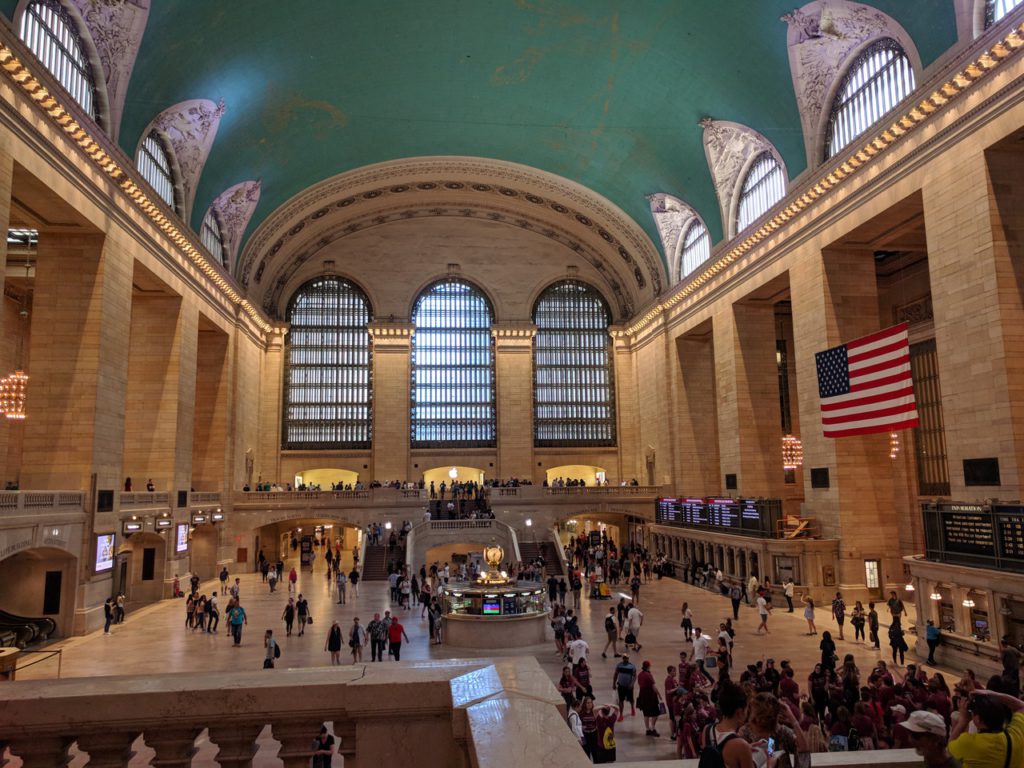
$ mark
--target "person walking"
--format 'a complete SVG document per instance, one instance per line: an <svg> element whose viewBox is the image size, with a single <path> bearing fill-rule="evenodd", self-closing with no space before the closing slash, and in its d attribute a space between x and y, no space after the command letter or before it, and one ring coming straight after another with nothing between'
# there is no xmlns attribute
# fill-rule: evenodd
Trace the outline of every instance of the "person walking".
<svg viewBox="0 0 1024 768"><path fill-rule="evenodd" d="M831 609L832 614L838 625L839 639L844 641L845 603L840 592L837 591L835 597L832 602Z"/></svg>
<svg viewBox="0 0 1024 768"><path fill-rule="evenodd" d="M684 636L684 641L688 642L692 642L693 629L692 618L692 610L688 607L688 602L684 602L681 609L682 617L681 626ZM738 606L739 600L734 600L734 606ZM733 587L734 590L739 588Z"/></svg>
<svg viewBox="0 0 1024 768"><path fill-rule="evenodd" d="M819 644L819 648L821 652L821 666L822 670L830 670L834 672L837 658L836 651L836 646L829 631L822 632L822 639Z"/></svg>
<svg viewBox="0 0 1024 768"><path fill-rule="evenodd" d="M110 627L114 618L114 611L113 598L108 596L104 603L104 613L105 619L104 634L110 635Z"/></svg>
<svg viewBox="0 0 1024 768"><path fill-rule="evenodd" d="M786 578L783 584L784 596L787 602L788 608L788 613L793 613L794 611L793 598L795 585L792 578Z"/></svg>
<svg viewBox="0 0 1024 768"><path fill-rule="evenodd" d="M705 663L709 645L709 638L703 634L701 626L694 629L693 648L691 654L691 658L699 669L702 675L706 675L705 668Z"/></svg>
<svg viewBox="0 0 1024 768"><path fill-rule="evenodd" d="M638 673L627 654L623 654L619 663L615 666L613 677L613 688L616 692L618 703L619 719L620 723L624 718L623 706L626 701L630 702L633 717L636 713L634 698L634 687Z"/></svg>
<svg viewBox="0 0 1024 768"><path fill-rule="evenodd" d="M739 584L733 584L729 590L729 595L733 613L733 620L739 620L739 609L743 595L743 591Z"/></svg>
<svg viewBox="0 0 1024 768"><path fill-rule="evenodd" d="M879 618L873 602L869 602L869 609L867 615L867 621L869 632L869 638L872 643L875 650L880 650L879 625Z"/></svg>
<svg viewBox="0 0 1024 768"><path fill-rule="evenodd" d="M389 645L389 655L394 657L395 661L400 661L400 655L403 638L407 643L409 639L402 625L396 616L392 618L391 622L387 629L387 633Z"/></svg>
<svg viewBox="0 0 1024 768"><path fill-rule="evenodd" d="M602 658L607 658L607 651L611 646L613 656L618 656L617 645L618 635L615 617L615 608L610 606L608 615L605 618L605 629L607 637L606 644L602 651Z"/></svg>
<svg viewBox="0 0 1024 768"><path fill-rule="evenodd" d="M757 629L757 633L760 634L762 628L766 634L770 633L767 627L768 616L772 608L764 595L759 595L756 602L760 618L760 623Z"/></svg>
<svg viewBox="0 0 1024 768"><path fill-rule="evenodd" d="M808 626L808 631L806 634L809 636L817 634L815 623L815 608L813 599L809 595L805 595L803 599L805 605L803 614Z"/></svg>
<svg viewBox="0 0 1024 768"><path fill-rule="evenodd" d="M362 660L362 650L367 641L367 634L365 629L359 622L359 617L354 617L352 626L349 632L349 645L352 653L353 663L360 663Z"/></svg>
<svg viewBox="0 0 1024 768"><path fill-rule="evenodd" d="M233 601L227 613L230 631L233 638L233 646L236 647L240 646L241 642L243 626L247 624L247 618L245 610L235 601Z"/></svg>
<svg viewBox="0 0 1024 768"><path fill-rule="evenodd" d="M348 581L352 588L355 597L359 597L359 591L358 587L361 576L358 569L355 565L348 575Z"/></svg>
<svg viewBox="0 0 1024 768"><path fill-rule="evenodd" d="M343 569L339 567L337 571L336 579L336 583L338 598L338 604L345 604L346 602L347 577Z"/></svg>
<svg viewBox="0 0 1024 768"><path fill-rule="evenodd" d="M275 660L280 657L281 653L278 644L272 635L274 630L268 628L265 633L264 643L266 651L263 666L264 669L273 669L275 666Z"/></svg>
<svg viewBox="0 0 1024 768"><path fill-rule="evenodd" d="M330 651L331 665L341 665L340 654L342 642L342 632L338 621L334 620L328 632L325 644L325 651Z"/></svg>
<svg viewBox="0 0 1024 768"><path fill-rule="evenodd" d="M219 575L220 585L220 595L222 596L227 594L227 583L229 576L228 568L224 566L221 571Z"/></svg>
<svg viewBox="0 0 1024 768"><path fill-rule="evenodd" d="M902 666L905 662L905 652L909 649L904 636L904 632L899 622L894 622L890 627L888 633L890 646L892 653L893 664L897 665L897 656L899 659L898 665Z"/></svg>
<svg viewBox="0 0 1024 768"><path fill-rule="evenodd" d="M626 618L626 633L625 642L626 646L632 645L634 650L639 652L643 646L639 643L639 632L642 626L644 619L644 615L635 603L629 606Z"/></svg>
<svg viewBox="0 0 1024 768"><path fill-rule="evenodd" d="M308 602L300 592L295 605L299 626L298 637L303 636L307 624L310 618Z"/></svg>
<svg viewBox="0 0 1024 768"><path fill-rule="evenodd" d="M862 641L865 639L865 634L864 629L866 622L866 615L861 601L857 600L851 615L851 624L855 631L855 642Z"/></svg>
<svg viewBox="0 0 1024 768"><path fill-rule="evenodd" d="M661 712L663 704L662 695L657 686L654 676L651 672L651 661L644 660L641 666L641 670L637 678L638 688L637 705L640 709L644 719L645 729L645 735L656 737L660 736L656 729L656 724Z"/></svg>
<svg viewBox="0 0 1024 768"><path fill-rule="evenodd" d="M289 597L281 618L285 621L286 627L286 636L290 637L292 634L295 616L295 607L294 598Z"/></svg>
<svg viewBox="0 0 1024 768"><path fill-rule="evenodd" d="M289 574L289 593L293 593L296 592L297 586L297 582L298 574L295 568L292 567Z"/></svg>
<svg viewBox="0 0 1024 768"><path fill-rule="evenodd" d="M373 619L367 626L366 630L369 636L369 640L371 649L371 662L375 662L382 661L383 651L387 643L388 627L381 619L379 613L375 613Z"/></svg>

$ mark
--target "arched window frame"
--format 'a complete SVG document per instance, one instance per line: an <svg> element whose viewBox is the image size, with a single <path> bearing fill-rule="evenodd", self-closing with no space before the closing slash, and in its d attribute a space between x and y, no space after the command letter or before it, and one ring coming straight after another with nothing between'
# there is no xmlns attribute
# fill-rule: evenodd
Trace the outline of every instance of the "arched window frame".
<svg viewBox="0 0 1024 768"><path fill-rule="evenodd" d="M410 448L492 448L496 446L497 431L494 345L491 331L495 316L492 303L484 291L472 283L460 278L447 278L430 283L416 298L411 315L413 326L411 366ZM429 322L423 314L432 298L438 301L436 322ZM472 304L467 308L454 291L446 298L442 291L458 285ZM433 343L440 340L448 342L444 344ZM448 336L437 340L439 334Z"/></svg>
<svg viewBox="0 0 1024 768"><path fill-rule="evenodd" d="M531 316L537 328L533 343L533 371L534 447L611 447L616 445L616 397L611 340L608 329L612 317L608 303L597 289L585 282L569 279L550 284L536 299Z"/></svg>
<svg viewBox="0 0 1024 768"><path fill-rule="evenodd" d="M984 26L986 29L999 22L1019 6L1024 4L1024 0L980 0L984 5Z"/></svg>
<svg viewBox="0 0 1024 768"><path fill-rule="evenodd" d="M293 295L288 305L286 317L290 325L286 340L282 429L282 450L367 449L371 447L373 418L372 349L368 325L373 318L372 306L365 292L355 282L336 276L322 276L306 282ZM334 312L331 316L321 315L322 323L306 322L296 315L302 301L319 298L321 311Z"/></svg>
<svg viewBox="0 0 1024 768"><path fill-rule="evenodd" d="M736 235L740 233L760 218L776 204L785 197L787 181L784 167L771 149L766 149L754 157L742 178L741 191L737 198Z"/></svg>
<svg viewBox="0 0 1024 768"><path fill-rule="evenodd" d="M157 195L162 200L180 216L182 215L182 186L173 149L170 142L158 131L154 129L148 132L139 143L135 160L136 168Z"/></svg>
<svg viewBox="0 0 1024 768"><path fill-rule="evenodd" d="M17 25L19 37L49 73L61 86L72 100L98 124L103 131L110 131L106 89L99 57L88 29L77 9L59 0L31 0L22 7Z"/></svg>
<svg viewBox="0 0 1024 768"><path fill-rule="evenodd" d="M701 217L695 217L687 227L681 239L677 272L679 279L683 279L693 272L701 265L708 261L711 255L711 237L708 229Z"/></svg>
<svg viewBox="0 0 1024 768"><path fill-rule="evenodd" d="M219 217L213 208L209 208L203 219L200 230L200 239L204 245L217 262L227 267L225 246L223 236L223 230L220 223Z"/></svg>
<svg viewBox="0 0 1024 768"><path fill-rule="evenodd" d="M912 62L903 46L892 37L884 37L871 42L855 55L838 84L827 118L824 141L824 159L828 160L837 155L889 113L916 88L916 79Z"/></svg>

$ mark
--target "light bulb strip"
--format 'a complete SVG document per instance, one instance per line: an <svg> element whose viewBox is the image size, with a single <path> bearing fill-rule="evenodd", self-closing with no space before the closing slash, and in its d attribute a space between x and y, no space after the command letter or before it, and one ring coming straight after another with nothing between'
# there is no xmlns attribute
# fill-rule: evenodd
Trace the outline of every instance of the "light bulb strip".
<svg viewBox="0 0 1024 768"><path fill-rule="evenodd" d="M272 326L249 300L240 294L193 244L191 240L146 194L132 176L91 137L88 131L29 70L6 42L0 40L0 67L17 86L42 108L45 113L103 173L116 182L129 201L167 236L177 248L179 255L188 260L234 304L240 307L263 333L270 333Z"/></svg>
<svg viewBox="0 0 1024 768"><path fill-rule="evenodd" d="M897 142L997 68L1000 63L1024 45L1024 23L1010 31L1002 40L997 42L915 105L905 114L896 118L893 123L852 153L781 210L670 296L660 301L626 329L626 334L633 335L641 331L667 310L677 305L777 231L793 218L809 209L833 188L855 175L871 160L887 151Z"/></svg>

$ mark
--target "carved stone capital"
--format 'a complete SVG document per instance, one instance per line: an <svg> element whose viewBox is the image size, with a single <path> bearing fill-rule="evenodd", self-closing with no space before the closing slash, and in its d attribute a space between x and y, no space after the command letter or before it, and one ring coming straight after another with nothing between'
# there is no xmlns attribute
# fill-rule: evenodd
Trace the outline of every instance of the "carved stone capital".
<svg viewBox="0 0 1024 768"><path fill-rule="evenodd" d="M391 320L375 320L368 324L368 328L375 352L407 352L411 347L412 335L416 327L410 322Z"/></svg>
<svg viewBox="0 0 1024 768"><path fill-rule="evenodd" d="M509 321L492 324L491 333L495 343L496 351L501 352L532 351L532 342L537 332L537 327L533 323L517 321Z"/></svg>

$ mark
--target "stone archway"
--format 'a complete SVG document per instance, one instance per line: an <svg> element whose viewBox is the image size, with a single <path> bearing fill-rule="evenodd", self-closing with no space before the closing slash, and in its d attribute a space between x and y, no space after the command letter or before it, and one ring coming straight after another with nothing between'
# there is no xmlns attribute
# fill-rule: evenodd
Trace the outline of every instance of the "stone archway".
<svg viewBox="0 0 1024 768"><path fill-rule="evenodd" d="M78 582L78 559L66 551L50 547L42 547L23 550L0 561L0 610L25 618L48 617L57 623L56 637L65 637L73 634L75 604Z"/></svg>

